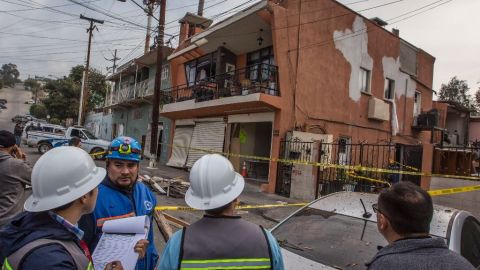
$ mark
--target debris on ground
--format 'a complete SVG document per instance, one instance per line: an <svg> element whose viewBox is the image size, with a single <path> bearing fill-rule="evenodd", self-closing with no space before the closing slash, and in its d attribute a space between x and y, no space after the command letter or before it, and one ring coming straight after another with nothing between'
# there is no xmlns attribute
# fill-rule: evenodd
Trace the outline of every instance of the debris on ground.
<svg viewBox="0 0 480 270"><path fill-rule="evenodd" d="M166 243L170 239L174 232L172 226L176 227L177 229L181 229L190 225L190 224L185 221L181 219L168 214L161 211L154 211L154 217L158 227Z"/></svg>
<svg viewBox="0 0 480 270"><path fill-rule="evenodd" d="M165 193L168 197L179 198L184 198L187 191L190 186L190 183L185 181L182 177L177 177L170 179L165 178L156 176L151 177L147 175L140 177L147 183L156 191L161 194L165 195Z"/></svg>

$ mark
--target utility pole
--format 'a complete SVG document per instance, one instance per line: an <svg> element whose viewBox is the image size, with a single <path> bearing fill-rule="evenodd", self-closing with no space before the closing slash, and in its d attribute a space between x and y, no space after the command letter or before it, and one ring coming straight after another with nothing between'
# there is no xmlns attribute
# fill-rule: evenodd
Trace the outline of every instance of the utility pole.
<svg viewBox="0 0 480 270"><path fill-rule="evenodd" d="M153 8L153 3L149 3L146 8L148 16L147 17L147 29L145 43L144 54L148 53L150 47L151 29L151 23L154 9Z"/></svg>
<svg viewBox="0 0 480 270"><path fill-rule="evenodd" d="M113 66L111 67L107 67L107 69L112 69L112 74L114 74L116 70L116 61L122 59L117 57L117 49L115 49L114 54L112 59L108 59L104 57L107 61L113 62Z"/></svg>
<svg viewBox="0 0 480 270"><path fill-rule="evenodd" d="M88 77L90 60L91 42L92 37L93 33L93 30L98 29L94 24L95 23L103 24L105 22L102 20L98 20L80 15L80 19L84 19L85 20L90 21L90 26L87 30L87 33L89 33L87 56L86 66L84 74L83 82L81 99L80 104L81 102L80 109L81 107L79 118L79 125L84 125L86 114L88 102Z"/></svg>
<svg viewBox="0 0 480 270"><path fill-rule="evenodd" d="M205 1L203 0L199 0L198 10L197 14L199 15L197 16L203 16L204 4Z"/></svg>
<svg viewBox="0 0 480 270"><path fill-rule="evenodd" d="M157 44L156 51L157 49L157 56L155 81L154 92L154 98L152 112L151 136L150 151L151 157L149 167L156 168L156 158L158 142L157 135L158 137L158 131L159 109L160 104L161 82L161 77L163 66L162 62L163 58L163 54L165 22L166 4L166 0L160 0L160 13L158 29Z"/></svg>

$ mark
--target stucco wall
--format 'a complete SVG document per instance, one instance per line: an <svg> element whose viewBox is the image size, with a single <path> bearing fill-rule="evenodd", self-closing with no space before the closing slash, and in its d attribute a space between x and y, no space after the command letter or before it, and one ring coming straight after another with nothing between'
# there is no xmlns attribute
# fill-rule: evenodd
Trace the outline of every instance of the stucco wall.
<svg viewBox="0 0 480 270"><path fill-rule="evenodd" d="M94 113L89 113L86 117L85 123L85 127L92 132L92 133L100 138L108 141L112 139L112 114Z"/></svg>

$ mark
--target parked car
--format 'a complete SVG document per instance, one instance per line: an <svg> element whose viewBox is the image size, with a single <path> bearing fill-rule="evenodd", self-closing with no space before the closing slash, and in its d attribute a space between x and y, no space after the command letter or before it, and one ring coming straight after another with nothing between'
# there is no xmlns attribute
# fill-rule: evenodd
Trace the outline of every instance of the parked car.
<svg viewBox="0 0 480 270"><path fill-rule="evenodd" d="M303 269L308 270L319 269L323 270L338 269L366 269L365 263L371 260L378 251L377 247L387 245L386 241L377 230L376 215L371 206L378 201L378 194L374 194L351 192L339 192L322 197L301 208L274 227L271 231L280 244L286 269ZM478 269L480 269L480 222L468 212L438 205L434 205L434 213L430 228L430 236L444 239L450 249L462 255Z"/></svg>
<svg viewBox="0 0 480 270"><path fill-rule="evenodd" d="M30 121L32 121L33 117L31 116L21 115L17 115L15 116L11 119L13 123L14 122L21 123L26 123Z"/></svg>
<svg viewBox="0 0 480 270"><path fill-rule="evenodd" d="M0 103L2 103L6 104L7 102L7 100L5 99L0 99Z"/></svg>
<svg viewBox="0 0 480 270"><path fill-rule="evenodd" d="M33 104L36 102L32 99L25 101L25 104Z"/></svg>
<svg viewBox="0 0 480 270"><path fill-rule="evenodd" d="M6 105L2 103L0 103L0 109L7 109Z"/></svg>
<svg viewBox="0 0 480 270"><path fill-rule="evenodd" d="M69 140L73 137L79 137L81 140L81 148L87 152L91 154L96 153L103 153L107 151L110 144L110 142L105 140L99 139L86 129L82 127L69 127L62 136L58 136L55 134L47 134L35 131L31 133L29 133L29 137L34 135L37 142L37 147L40 154L44 153L56 146L55 144L61 142L61 140ZM100 159L105 155L98 155L94 157Z"/></svg>

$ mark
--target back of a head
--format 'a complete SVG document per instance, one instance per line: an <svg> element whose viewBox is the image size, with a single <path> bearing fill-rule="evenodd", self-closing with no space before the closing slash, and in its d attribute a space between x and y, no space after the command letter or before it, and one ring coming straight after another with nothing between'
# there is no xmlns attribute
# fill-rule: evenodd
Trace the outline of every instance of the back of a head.
<svg viewBox="0 0 480 270"><path fill-rule="evenodd" d="M243 177L239 174L235 172L232 165L228 159L218 154L209 154L205 155L195 162L190 172L190 187L186 193L185 200L188 205L199 210L211 210L221 208L229 204L239 196L243 190L245 183Z"/></svg>
<svg viewBox="0 0 480 270"><path fill-rule="evenodd" d="M428 233L430 229L430 224L433 214L433 204L430 195L424 190L410 182L401 182L394 185L390 188L384 191L379 195L378 202L379 209L382 209L383 213L388 219L395 232L401 235L405 235L423 233Z"/></svg>

